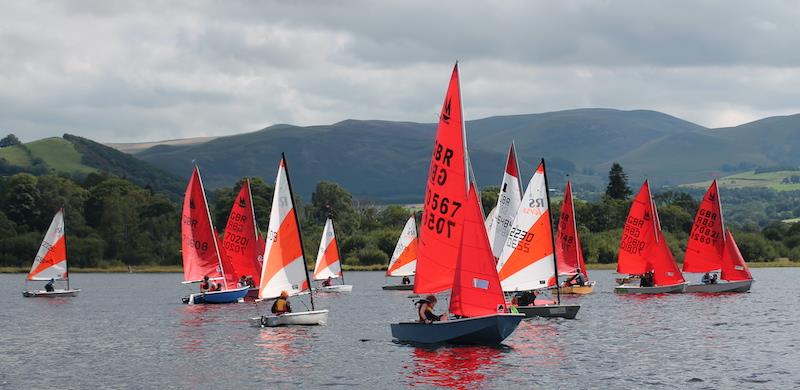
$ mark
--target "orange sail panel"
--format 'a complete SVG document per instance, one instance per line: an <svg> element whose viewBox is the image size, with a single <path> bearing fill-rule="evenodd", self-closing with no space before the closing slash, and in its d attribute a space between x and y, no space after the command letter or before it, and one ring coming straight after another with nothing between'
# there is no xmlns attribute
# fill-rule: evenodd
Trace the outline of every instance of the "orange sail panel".
<svg viewBox="0 0 800 390"><path fill-rule="evenodd" d="M721 267L721 280L731 281L752 280L752 276L738 247L730 230L726 232L725 249Z"/></svg>
<svg viewBox="0 0 800 390"><path fill-rule="evenodd" d="M648 271L647 255L651 246L655 244L656 224L648 181L646 179L639 192L633 201L623 229L618 257L617 272L624 274L642 274Z"/></svg>
<svg viewBox="0 0 800 390"><path fill-rule="evenodd" d="M329 278L339 278L341 274L341 261L337 242L333 226L332 220L327 218L323 231L315 266L313 277L314 280L325 280Z"/></svg>
<svg viewBox="0 0 800 390"><path fill-rule="evenodd" d="M453 70L446 96L443 104L434 144L425 195L417 255L417 269L414 289L415 293L435 293L450 289L453 283L453 274L461 243L461 236L463 228L463 207L466 201L467 191L466 151L459 83L458 68L456 64Z"/></svg>
<svg viewBox="0 0 800 390"><path fill-rule="evenodd" d="M221 260L217 246L217 238L213 229L199 170L195 167L186 190L183 206L181 227L182 239L182 251L184 274L184 281L199 281L208 276L213 279L223 277Z"/></svg>
<svg viewBox="0 0 800 390"><path fill-rule="evenodd" d="M585 265L575 219L575 213L570 182L567 182L558 225L558 230L556 238L556 256L558 264L557 266L560 275L574 275L580 272L588 276Z"/></svg>
<svg viewBox="0 0 800 390"><path fill-rule="evenodd" d="M261 265L258 260L259 244L250 186L250 182L247 178L242 185L238 196L234 199L225 230L221 248L223 259L231 265L225 264L227 282L230 287L235 286L241 276L252 276L257 286L260 280Z"/></svg>
<svg viewBox="0 0 800 390"><path fill-rule="evenodd" d="M723 254L725 246L725 238L721 206L716 180L714 180L708 189L699 206L687 244L683 267L683 272L707 272L721 268Z"/></svg>
<svg viewBox="0 0 800 390"><path fill-rule="evenodd" d="M299 228L295 214L295 209L288 185L284 159L280 163L276 179L268 230L265 240L265 257L262 268L259 289L259 298L265 299L278 297L283 290L287 291L291 296L309 290Z"/></svg>
<svg viewBox="0 0 800 390"><path fill-rule="evenodd" d="M541 162L530 181L524 195L497 265L498 272L502 285L503 291L524 291L548 287L556 285L556 273L554 259L553 235L546 187L544 163Z"/></svg>
<svg viewBox="0 0 800 390"><path fill-rule="evenodd" d="M44 237L26 280L48 280L52 279L59 280L68 278L67 271L67 267L66 246L64 228L64 213L62 208L55 215Z"/></svg>
<svg viewBox="0 0 800 390"><path fill-rule="evenodd" d="M506 165L503 178L498 195L497 203L495 207L490 213L486 220L488 234L495 258L499 258L502 252L503 248L512 226L522 198L522 191L517 160L513 142L509 149Z"/></svg>
<svg viewBox="0 0 800 390"><path fill-rule="evenodd" d="M387 270L386 275L392 277L411 276L415 274L417 254L417 247L418 243L416 226L416 222L413 214L406 223L396 246Z"/></svg>
<svg viewBox="0 0 800 390"><path fill-rule="evenodd" d="M469 195L465 207L464 227L461 244L461 252L456 263L455 275L451 295L449 312L459 316L471 317L501 313L505 311L505 300L495 266L495 262L485 228L479 197L473 183L470 187Z"/></svg>
<svg viewBox="0 0 800 390"><path fill-rule="evenodd" d="M647 258L649 265L649 269L654 272L653 279L656 286L674 285L685 282L681 272L676 263L666 240L661 232L657 230L658 241L652 246Z"/></svg>

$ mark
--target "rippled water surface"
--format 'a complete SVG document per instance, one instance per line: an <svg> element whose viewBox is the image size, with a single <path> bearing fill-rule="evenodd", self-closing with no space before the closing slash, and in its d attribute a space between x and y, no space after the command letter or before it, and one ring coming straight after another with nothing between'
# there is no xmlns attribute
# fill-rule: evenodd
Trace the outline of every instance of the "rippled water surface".
<svg viewBox="0 0 800 390"><path fill-rule="evenodd" d="M317 296L317 307L331 309L328 326L261 329L249 327L246 319L268 309L251 303L215 306L185 306L179 300L189 290L180 284L181 274L74 274L73 285L83 290L77 298L51 299L22 298L23 275L0 275L0 347L0 388L261 388L334 387L395 388L399 387L526 388L800 388L800 269L753 269L756 280L751 293L713 296L683 294L643 297L612 294L613 274L605 270L590 273L598 283L595 295L564 299L583 306L576 320L525 320L501 348L465 347L420 348L392 342L388 323L415 317L408 292L382 292L383 273L349 273L346 280L355 286L351 294ZM293 303L295 310L303 307L299 301Z"/></svg>

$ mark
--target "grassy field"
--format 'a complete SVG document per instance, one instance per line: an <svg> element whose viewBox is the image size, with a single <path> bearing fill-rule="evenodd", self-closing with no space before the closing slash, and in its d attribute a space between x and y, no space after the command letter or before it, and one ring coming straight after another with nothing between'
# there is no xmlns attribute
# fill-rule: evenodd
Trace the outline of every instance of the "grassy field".
<svg viewBox="0 0 800 390"><path fill-rule="evenodd" d="M72 173L84 173L86 174L97 171L96 170L81 163L81 155L74 147L72 143L64 139L52 137L54 138L47 138L25 144L34 156L42 159L49 167L57 172Z"/></svg>
<svg viewBox="0 0 800 390"><path fill-rule="evenodd" d="M9 146L11 147L0 148L0 158L4 159L13 165L23 167L30 167L32 163L31 159L27 152L18 146Z"/></svg>
<svg viewBox="0 0 800 390"><path fill-rule="evenodd" d="M796 175L800 175L800 171L781 171L761 173L756 174L754 171L750 171L733 175L727 176L717 179L719 186L723 188L738 188L759 187L770 188L779 191L785 191L800 190L800 184L792 183L788 184L782 183L783 179ZM711 181L700 182L682 185L681 187L693 187L706 188L710 185Z"/></svg>

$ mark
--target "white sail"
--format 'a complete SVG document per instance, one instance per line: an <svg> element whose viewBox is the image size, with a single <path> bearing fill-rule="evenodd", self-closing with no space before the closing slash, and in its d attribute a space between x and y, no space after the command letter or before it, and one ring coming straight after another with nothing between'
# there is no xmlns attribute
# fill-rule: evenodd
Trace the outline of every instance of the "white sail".
<svg viewBox="0 0 800 390"><path fill-rule="evenodd" d="M413 214L408 220L399 238L388 267L386 276L398 277L414 275L416 267L417 237L416 222Z"/></svg>
<svg viewBox="0 0 800 390"><path fill-rule="evenodd" d="M497 206L493 207L495 208L492 208L486 217L485 222L485 226L487 233L488 236L491 237L491 232L493 228L494 222L496 218L497 214Z"/></svg>
<svg viewBox="0 0 800 390"><path fill-rule="evenodd" d="M268 230L265 240L264 258L259 289L259 298L264 299L279 297L282 291L287 291L291 296L309 290L299 230L295 213L295 209L288 184L284 160L282 159L277 173Z"/></svg>
<svg viewBox="0 0 800 390"><path fill-rule="evenodd" d="M66 247L64 229L64 222L63 209L61 209L55 215L46 233L39 249L33 263L31 270L27 276L27 280L64 280L68 278L67 269Z"/></svg>
<svg viewBox="0 0 800 390"><path fill-rule="evenodd" d="M338 243L336 239L333 224L331 219L327 219L324 227L316 260L313 280L325 280L329 278L339 278L341 274L341 260L339 254Z"/></svg>
<svg viewBox="0 0 800 390"><path fill-rule="evenodd" d="M497 267L503 291L522 291L549 287L555 285L555 270L552 231L544 172L544 166L542 162L531 179L526 190L500 257Z"/></svg>
<svg viewBox="0 0 800 390"><path fill-rule="evenodd" d="M505 169L498 197L497 204L487 218L487 224L489 227L487 231L491 245L493 254L495 258L499 258L502 252L516 215L522 198L522 191L515 151L513 142L509 150Z"/></svg>

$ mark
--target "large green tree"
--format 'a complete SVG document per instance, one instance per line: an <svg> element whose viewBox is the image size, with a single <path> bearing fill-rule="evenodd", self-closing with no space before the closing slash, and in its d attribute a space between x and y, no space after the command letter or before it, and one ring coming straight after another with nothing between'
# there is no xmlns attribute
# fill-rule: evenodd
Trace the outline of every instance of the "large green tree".
<svg viewBox="0 0 800 390"><path fill-rule="evenodd" d="M623 200L628 199L632 193L631 189L628 186L628 177L619 163L614 162L609 172L608 176L609 180L605 194L607 198Z"/></svg>

